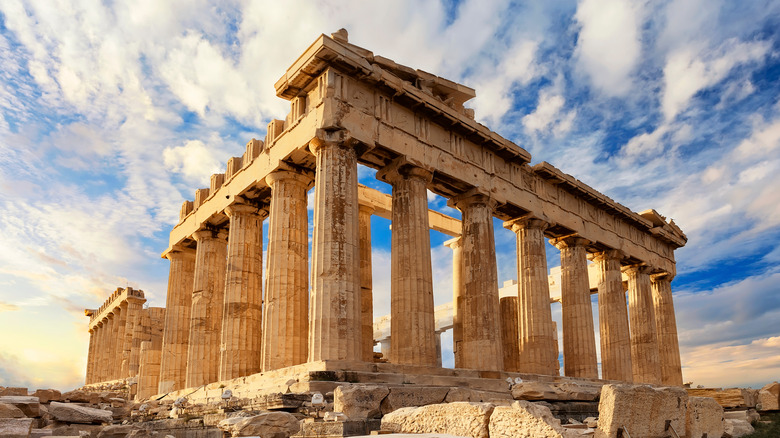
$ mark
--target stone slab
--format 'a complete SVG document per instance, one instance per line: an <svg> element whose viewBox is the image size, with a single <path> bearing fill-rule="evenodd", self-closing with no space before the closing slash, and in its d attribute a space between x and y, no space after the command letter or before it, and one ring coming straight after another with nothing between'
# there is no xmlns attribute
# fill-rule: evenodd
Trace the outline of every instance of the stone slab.
<svg viewBox="0 0 780 438"><path fill-rule="evenodd" d="M65 423L77 423L81 424L104 423L110 423L113 418L112 412L109 410L96 409L77 405L57 402L52 402L49 407L49 414L58 421Z"/></svg>
<svg viewBox="0 0 780 438"><path fill-rule="evenodd" d="M0 418L22 418L27 417L22 410L12 404L6 403L0 403Z"/></svg>
<svg viewBox="0 0 780 438"><path fill-rule="evenodd" d="M763 411L774 411L780 409L780 383L776 382L773 382L762 387L758 395L757 409Z"/></svg>
<svg viewBox="0 0 780 438"><path fill-rule="evenodd" d="M38 397L24 396L2 396L0 399L0 403L4 403L13 405L20 409L27 417L36 417L40 415L40 405Z"/></svg>
<svg viewBox="0 0 780 438"><path fill-rule="evenodd" d="M33 419L27 418L2 418L0 421L0 436L6 438L28 438L32 429Z"/></svg>
<svg viewBox="0 0 780 438"><path fill-rule="evenodd" d="M343 385L335 389L334 396L334 411L343 413L350 419L354 420L372 418L376 418L381 416L381 403L391 391L387 386L375 385Z"/></svg>
<svg viewBox="0 0 780 438"><path fill-rule="evenodd" d="M382 419L382 430L407 433L440 433L477 438L489 438L488 424L494 408L493 404L485 403L455 402L415 407L407 407L399 409L385 415Z"/></svg>
<svg viewBox="0 0 780 438"><path fill-rule="evenodd" d="M510 406L499 406L494 409L489 422L490 438L518 438L522 437L533 438L571 438L580 436L579 432L567 430L563 427L558 419L554 418L550 410L541 405L526 401L516 401Z"/></svg>
<svg viewBox="0 0 780 438"><path fill-rule="evenodd" d="M665 422L671 419L671 425L678 434L684 434L687 411L688 394L684 389L676 387L654 387L643 385L619 384L611 384L603 386L600 401L598 427L595 434L595 438L603 438L614 437L619 427L626 427L631 437L662 438L667 436Z"/></svg>
<svg viewBox="0 0 780 438"><path fill-rule="evenodd" d="M707 397L689 397L687 407L686 432L686 436L691 437L701 437L705 434L709 437L722 437L725 425L723 412L723 408L713 398Z"/></svg>

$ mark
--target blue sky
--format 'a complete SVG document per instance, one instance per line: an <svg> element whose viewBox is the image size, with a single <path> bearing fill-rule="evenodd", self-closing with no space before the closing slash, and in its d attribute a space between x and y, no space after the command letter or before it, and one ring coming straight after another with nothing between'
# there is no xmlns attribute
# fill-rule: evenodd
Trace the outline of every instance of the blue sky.
<svg viewBox="0 0 780 438"><path fill-rule="evenodd" d="M97 306L119 285L144 289L152 306L164 306L168 261L159 258L183 200L193 198L194 188L207 186L209 174L222 172L228 157L240 155L249 138L263 138L268 120L285 116L290 104L274 95L273 83L318 35L347 27L352 42L401 63L475 87L478 96L468 103L481 123L530 151L534 162L549 162L637 212L651 207L674 220L689 236L688 246L677 251L678 273L674 287L685 381L714 386L760 385L780 376L780 9L780 1L671 0L655 2L603 0L533 2L483 1L287 1L112 1L65 0L0 2L0 334L0 385L74 387L82 383L88 339L83 308ZM388 310L389 222L378 217L373 221L376 313ZM451 255L435 231L432 235L436 304L446 303L451 292ZM513 235L496 223L499 282L516 278ZM369 169L363 169L361 181L388 192ZM430 196L430 207L456 215L441 197ZM548 246L549 266L558 266L558 251Z"/></svg>

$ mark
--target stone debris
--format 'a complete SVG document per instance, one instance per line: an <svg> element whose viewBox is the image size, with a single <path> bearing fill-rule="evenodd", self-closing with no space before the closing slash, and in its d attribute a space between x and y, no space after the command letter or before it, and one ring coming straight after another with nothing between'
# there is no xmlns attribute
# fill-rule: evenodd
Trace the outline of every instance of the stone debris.
<svg viewBox="0 0 780 438"><path fill-rule="evenodd" d="M689 397L687 406L686 429L686 437L702 437L705 433L707 437L722 437L725 425L724 421L723 408L713 398L707 397Z"/></svg>
<svg viewBox="0 0 780 438"><path fill-rule="evenodd" d="M62 399L62 395L60 391L52 389L37 389L32 395L33 397L37 397L42 404L46 404L52 401L59 401Z"/></svg>
<svg viewBox="0 0 780 438"><path fill-rule="evenodd" d="M28 438L31 432L33 423L33 419L29 418L0 418L0 437L7 438Z"/></svg>
<svg viewBox="0 0 780 438"><path fill-rule="evenodd" d="M494 408L492 404L484 403L456 402L454 403L436 404L417 407L404 407L387 414L383 417L381 422L382 430L403 433L440 433L477 438L489 438L488 427L489 421Z"/></svg>
<svg viewBox="0 0 780 438"><path fill-rule="evenodd" d="M522 400L514 402L511 406L499 406L494 409L489 422L490 438L568 438L580 436L579 432L572 430L566 430L558 419L554 418L550 410L543 406Z"/></svg>
<svg viewBox="0 0 780 438"><path fill-rule="evenodd" d="M14 405L24 413L28 417L36 417L40 415L40 403L38 397L24 396L4 396L0 397L0 403L4 403Z"/></svg>
<svg viewBox="0 0 780 438"><path fill-rule="evenodd" d="M371 418L377 418L381 416L381 403L390 392L386 386L374 385L344 385L338 387L334 392L334 411L344 413L348 418L353 420Z"/></svg>
<svg viewBox="0 0 780 438"><path fill-rule="evenodd" d="M601 385L592 385L580 384L573 382L554 383L548 382L523 382L512 386L512 395L515 400L568 400L591 401L597 400L601 391Z"/></svg>
<svg viewBox="0 0 780 438"><path fill-rule="evenodd" d="M724 419L737 419L746 421L751 424L756 422L760 420L760 416L755 409L746 409L748 410L728 411L724 412Z"/></svg>
<svg viewBox="0 0 780 438"><path fill-rule="evenodd" d="M218 424L218 428L228 433L233 437L256 436L267 438L286 438L296 433L300 430L299 418L289 413L283 412L267 412L261 414L249 417L238 417L230 418L222 421Z"/></svg>
<svg viewBox="0 0 780 438"><path fill-rule="evenodd" d="M684 389L676 387L652 387L644 385L618 384L603 385L599 406L599 421L595 436L599 438L607 438L616 436L619 427L626 427L631 437L643 437L650 438L666 436L666 421L671 419L671 425L678 434L684 434L687 414L687 407L688 395Z"/></svg>
<svg viewBox="0 0 780 438"><path fill-rule="evenodd" d="M755 408L758 398L758 391L750 388L729 388L725 389L715 388L685 388L690 396L709 397L714 398L724 409L735 408Z"/></svg>
<svg viewBox="0 0 780 438"><path fill-rule="evenodd" d="M381 411L383 415L404 407L414 407L442 403L450 389L445 387L408 386L410 387L391 387L389 393L381 403Z"/></svg>
<svg viewBox="0 0 780 438"><path fill-rule="evenodd" d="M766 385L759 390L757 409L763 411L780 410L780 384L776 381Z"/></svg>
<svg viewBox="0 0 780 438"><path fill-rule="evenodd" d="M90 424L93 423L110 423L113 418L112 411L106 410L98 409L71 404L56 402L52 402L49 407L49 414L58 421L68 423Z"/></svg>
<svg viewBox="0 0 780 438"><path fill-rule="evenodd" d="M22 410L12 404L0 402L0 418L22 418L27 417Z"/></svg>
<svg viewBox="0 0 780 438"><path fill-rule="evenodd" d="M28 388L20 387L0 387L0 396L29 396Z"/></svg>
<svg viewBox="0 0 780 438"><path fill-rule="evenodd" d="M723 438L737 438L753 433L755 430L752 425L748 422L744 420L738 419L726 419L724 425L724 429Z"/></svg>

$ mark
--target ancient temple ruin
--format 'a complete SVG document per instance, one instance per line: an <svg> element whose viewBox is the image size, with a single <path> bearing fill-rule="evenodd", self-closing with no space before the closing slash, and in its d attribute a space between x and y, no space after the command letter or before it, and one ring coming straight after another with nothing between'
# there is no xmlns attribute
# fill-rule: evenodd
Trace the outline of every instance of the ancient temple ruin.
<svg viewBox="0 0 780 438"><path fill-rule="evenodd" d="M476 96L472 88L408 67L349 43L345 32L319 37L275 84L277 95L292 102L287 118L269 122L265 140L250 140L243 156L229 158L225 174L212 175L210 187L195 190L194 201L185 201L163 257L171 260L166 309L142 309L143 293L129 288L116 291L101 308L90 312L90 344L87 383L139 375L139 395L167 394L188 389L222 387L243 378L314 382L311 372L348 371L352 380L392 383L395 375L426 376L446 387L519 376L529 380L559 375L558 344L552 318L545 238L561 250L560 289L564 378L598 379L679 386L683 385L671 286L675 271L674 250L687 243L682 230L652 209L638 214L545 162L531 165L531 154L475 121L474 112L463 104ZM391 312L384 361L376 364L372 295L370 215L392 219ZM453 258L453 297L447 329L453 329L455 369L442 369L431 267L430 228L449 234ZM492 219L498 218L517 235L517 294L500 302ZM377 170L377 178L392 185L392 196L358 185L358 163ZM462 221L428 209L427 189L448 199L462 214ZM313 244L309 255L307 193L314 186ZM590 293L598 294L599 326L594 328ZM263 271L263 223L268 227L267 268ZM599 377L594 332L599 329L602 372Z"/></svg>

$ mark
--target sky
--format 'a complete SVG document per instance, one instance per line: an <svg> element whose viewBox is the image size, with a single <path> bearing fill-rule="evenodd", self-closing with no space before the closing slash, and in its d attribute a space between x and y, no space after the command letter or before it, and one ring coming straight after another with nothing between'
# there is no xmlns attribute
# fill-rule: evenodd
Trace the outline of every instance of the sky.
<svg viewBox="0 0 780 438"><path fill-rule="evenodd" d="M679 225L689 238L687 246L676 251L678 273L673 284L684 380L700 386L759 386L780 378L780 1L676 0L661 1L603 0L516 2L502 0L290 1L0 0L0 385L70 389L83 384L88 343L86 308L97 308L115 288L129 286L144 290L150 306L164 306L169 261L159 258L183 201L208 184L210 174L224 172L227 159L241 154L250 138L263 139L268 121L285 117L290 103L275 96L273 84L318 35L346 28L351 42L393 60L468 85L478 96L465 105L475 109L477 120L532 153L532 165L545 160L635 211L653 208ZM375 315L389 313L390 222L377 217L372 220ZM441 245L447 237L431 232L436 305L451 301L451 250ZM495 221L499 283L517 278L514 235ZM372 169L361 168L361 182L389 193L389 186L375 180ZM459 218L443 198L430 194L430 207ZM548 267L559 266L559 252L548 245ZM445 364L451 365L451 337L443 337ZM560 306L552 306L555 319L560 320Z"/></svg>

